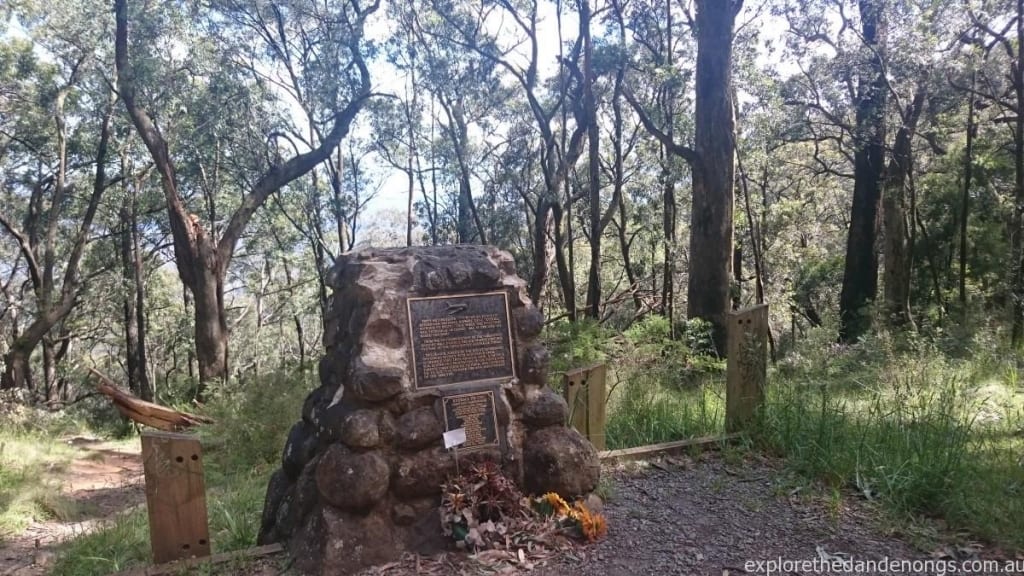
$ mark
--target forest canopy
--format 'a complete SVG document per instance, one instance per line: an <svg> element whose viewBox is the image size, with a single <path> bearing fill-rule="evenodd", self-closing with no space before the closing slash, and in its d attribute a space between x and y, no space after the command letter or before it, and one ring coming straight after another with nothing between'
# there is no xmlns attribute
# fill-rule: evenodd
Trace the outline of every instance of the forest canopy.
<svg viewBox="0 0 1024 576"><path fill-rule="evenodd" d="M771 305L773 347L781 349L811 327L832 326L836 340L851 344L877 331L935 336L973 327L988 330L1018 349L1024 342L1024 20L1021 3L1004 0L430 0L113 2L12 0L0 13L0 386L45 401L70 401L82 392L89 367L118 375L143 399L172 388L200 398L211 383L279 370L313 370L328 302L326 275L334 257L355 247L487 243L509 250L551 324L591 322L622 332L642 318L664 317L667 339L693 337L697 326L706 331L708 353L721 353L727 312L763 301Z"/></svg>

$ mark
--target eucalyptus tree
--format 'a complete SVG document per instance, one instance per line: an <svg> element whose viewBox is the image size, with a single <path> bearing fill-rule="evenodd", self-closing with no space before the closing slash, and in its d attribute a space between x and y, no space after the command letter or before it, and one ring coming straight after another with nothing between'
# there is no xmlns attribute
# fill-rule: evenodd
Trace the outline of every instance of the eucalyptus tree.
<svg viewBox="0 0 1024 576"><path fill-rule="evenodd" d="M25 40L6 34L0 49L0 106L5 110L0 125L0 170L4 175L0 190L0 228L16 246L19 254L3 287L6 301L16 300L11 284L16 276L25 273L33 300L30 306L19 303L20 316L12 330L12 340L3 358L4 365L0 388L33 387L30 362L34 351L41 343L44 377L41 393L50 400L56 391L56 369L71 343L69 336L54 337L81 299L88 284L81 268L95 234L93 226L105 192L123 176L108 177L114 97L103 77L106 64L103 51L96 49L107 20L95 5L74 3L50 11L35 3L19 2L11 7L23 21ZM91 27L81 19L93 18Z"/></svg>
<svg viewBox="0 0 1024 576"><path fill-rule="evenodd" d="M796 0L782 4L778 12L788 21L788 48L799 71L787 80L784 98L804 118L799 130L791 131L791 139L812 146L813 173L841 188L852 181L852 192L842 287L839 301L841 341L855 341L872 327L871 304L879 293L879 252L884 252L884 284L883 314L889 324L899 328L914 328L910 302L915 233L924 225L915 219L914 165L919 155L944 153L931 128L941 111L931 98L946 75L945 63L952 54L949 48L960 32L958 10L945 4L912 0L858 0L855 6L845 0Z"/></svg>
<svg viewBox="0 0 1024 576"><path fill-rule="evenodd" d="M532 271L529 287L530 297L539 303L549 278L552 255L556 263L563 299L571 317L575 317L575 290L565 253L566 239L563 233L565 206L560 195L568 174L582 154L587 128L587 117L582 105L583 80L579 65L582 44L577 38L569 51L559 56L557 81L546 84L541 74L547 64L540 48L540 3L536 1L502 0L477 6L457 5L449 0L434 0L434 11L456 32L451 39L458 48L473 52L510 76L519 98L526 103L527 118L506 118L510 122L529 124L529 132L518 130L512 134L534 139L539 160L536 166L542 180L540 185L522 198L530 213L532 243ZM557 122L560 112L570 110L574 126L567 121ZM490 31L500 28L503 32L500 37Z"/></svg>
<svg viewBox="0 0 1024 576"><path fill-rule="evenodd" d="M692 141L687 135L692 129L692 89L693 69L686 64L694 59L695 44L692 32L693 15L680 4L655 0L613 1L612 7L619 30L619 41L633 71L620 88L628 97L644 103L640 111L647 122L656 126L667 137L657 142L657 149L644 154L657 159L658 176L656 184L661 190L661 208L662 275L658 312L670 319L670 324L674 324L676 272L684 268L679 261L683 256L678 247L680 211L677 195L681 184L685 184L689 175L683 172L679 157L666 147L665 141Z"/></svg>
<svg viewBox="0 0 1024 576"><path fill-rule="evenodd" d="M818 1L798 0L783 7L791 35L790 45L801 71L791 82L788 103L800 107L808 117L804 139L815 143L815 158L821 172L853 179L853 191L840 304L840 340L854 341L870 329L870 313L865 309L878 293L878 257L876 239L876 225L881 199L886 139L886 115L889 92L885 74L887 0L857 0L857 17L850 13L848 3L843 0ZM828 158L824 149L833 147L852 166L852 170Z"/></svg>
<svg viewBox="0 0 1024 576"><path fill-rule="evenodd" d="M731 266L733 254L733 224L735 157L735 122L733 104L732 71L733 37L736 18L743 5L743 0L697 0L696 16L689 22L697 38L697 54L694 75L695 106L693 147L682 144L659 128L649 117L635 97L630 96L630 101L648 131L662 142L668 151L688 162L692 170L693 187L689 247L689 278L687 288L687 314L689 318L701 318L712 323L715 346L724 353L726 341L726 316L730 307Z"/></svg>
<svg viewBox="0 0 1024 576"><path fill-rule="evenodd" d="M127 0L117 0L115 49L119 94L159 173L167 207L179 276L194 298L194 327L200 379L203 383L228 376L228 325L224 307L224 280L229 263L253 215L270 196L324 162L343 139L371 93L371 79L365 56L364 28L367 18L377 10L380 2L297 2L291 3L219 1L196 7L220 48L199 43L185 48L211 53L217 71L199 71L188 80L215 86L217 78L225 81L218 109L239 108L249 115L252 123L234 126L226 135L237 139L246 152L231 157L232 162L241 157L232 184L244 193L224 225L211 209L209 223L204 225L182 189L201 186L205 179L181 181L178 168L192 143L169 141L165 132L176 114L161 110L161 86L149 83L136 55L145 53L147 65L153 65L153 49L142 11L130 12ZM281 108L276 98L283 93L301 106L316 138L309 138L283 113L276 123L259 122L262 113ZM142 22L130 36L129 19ZM192 59L180 63L185 70L199 63ZM215 116L194 121L223 122Z"/></svg>

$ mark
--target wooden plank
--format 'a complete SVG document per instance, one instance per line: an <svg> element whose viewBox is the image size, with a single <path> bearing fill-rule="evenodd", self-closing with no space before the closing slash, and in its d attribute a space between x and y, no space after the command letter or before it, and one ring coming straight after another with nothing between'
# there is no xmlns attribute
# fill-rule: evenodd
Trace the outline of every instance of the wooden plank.
<svg viewBox="0 0 1024 576"><path fill-rule="evenodd" d="M284 547L278 543L258 547L221 553L203 558L195 558L177 561L153 566L130 569L116 573L111 576L164 576L174 574L186 574L194 572L191 568L214 565L239 560L257 559L262 557L275 555L284 551Z"/></svg>
<svg viewBox="0 0 1024 576"><path fill-rule="evenodd" d="M151 542L154 563L160 564L185 558L210 556L210 548L201 445L195 436L176 433L147 431L142 434L142 451Z"/></svg>
<svg viewBox="0 0 1024 576"><path fill-rule="evenodd" d="M119 411L125 416L137 422L164 430L177 430L205 423L213 423L212 419L206 417L179 411L157 404L140 399L118 388L113 381L95 369L90 368L90 372L100 381L96 389L102 394L108 397Z"/></svg>
<svg viewBox="0 0 1024 576"><path fill-rule="evenodd" d="M586 388L588 412L587 417L587 437L597 450L604 450L606 446L605 427L606 405L606 381L607 367L603 363L592 368L587 377Z"/></svg>
<svg viewBox="0 0 1024 576"><path fill-rule="evenodd" d="M728 349L726 403L726 431L733 432L744 429L754 417L757 411L763 403L767 376L768 304L763 304L731 313L728 317Z"/></svg>
<svg viewBox="0 0 1024 576"><path fill-rule="evenodd" d="M599 450L603 450L605 445L606 387L605 382L607 370L605 364L596 364L568 371L564 374L564 395L570 411L569 424L583 435Z"/></svg>
<svg viewBox="0 0 1024 576"><path fill-rule="evenodd" d="M564 376L564 389L565 399L568 405L569 411L569 420L568 425L574 428L586 437L587 422L586 413L587 408L584 395L582 395L587 369L578 369L567 371Z"/></svg>
<svg viewBox="0 0 1024 576"><path fill-rule="evenodd" d="M610 462L636 460L674 454L690 448L729 442L741 437L743 435L736 433L722 435L702 437L630 448L600 452L599 456L602 461Z"/></svg>

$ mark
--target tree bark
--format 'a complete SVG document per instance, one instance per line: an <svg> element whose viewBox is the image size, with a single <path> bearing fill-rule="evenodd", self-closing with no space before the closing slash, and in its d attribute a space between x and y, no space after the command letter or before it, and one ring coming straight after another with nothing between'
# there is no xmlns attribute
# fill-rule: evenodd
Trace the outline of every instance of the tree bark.
<svg viewBox="0 0 1024 576"><path fill-rule="evenodd" d="M964 164L963 188L961 200L960 221L959 256L959 300L965 320L967 311L966 305L967 303L966 288L969 209L969 201L973 170L973 145L977 130L975 124L975 100L976 72L972 70L971 77L971 90L968 102L967 129Z"/></svg>
<svg viewBox="0 0 1024 576"><path fill-rule="evenodd" d="M927 88L923 85L916 91L913 101L903 115L903 123L897 133L890 161L885 175L883 209L884 237L884 267L883 272L885 309L888 323L895 328L916 329L910 309L910 294L912 267L909 239L914 214L908 210L908 183L913 166L912 144L918 120L924 106Z"/></svg>
<svg viewBox="0 0 1024 576"><path fill-rule="evenodd" d="M871 314L866 308L877 295L878 263L876 236L884 166L886 87L882 57L885 47L884 2L877 0L859 0L863 38L871 53L867 63L868 73L860 77L856 121L856 149L854 155L854 189L840 302L840 322L839 339L843 342L854 342L871 328Z"/></svg>
<svg viewBox="0 0 1024 576"><path fill-rule="evenodd" d="M712 324L714 342L719 354L724 356L726 349L726 318L730 305L730 267L733 249L733 222L735 135L731 82L732 60L732 39L735 17L742 3L717 0L699 0L697 4L697 36L695 150L698 160L693 169L693 203L690 233L688 299L688 317L705 319Z"/></svg>
<svg viewBox="0 0 1024 576"><path fill-rule="evenodd" d="M669 321L670 337L675 338L675 274L678 242L677 233L677 205L672 156L663 143L659 149L662 165L661 173L663 193L663 223L664 245L661 302L660 311ZM670 70L673 66L673 2L665 1L665 17L666 25L664 50L666 65ZM670 140L674 137L674 91L666 90L664 104L666 122L665 131Z"/></svg>
<svg viewBox="0 0 1024 576"><path fill-rule="evenodd" d="M0 389L24 388L30 390L34 389L32 378L30 364L31 349L27 348L23 342L16 339L4 357L4 371L0 380Z"/></svg>
<svg viewBox="0 0 1024 576"><path fill-rule="evenodd" d="M567 240L563 227L569 228L571 234L570 220L562 210L562 205L554 204L552 208L554 239L553 249L559 282L567 317L570 322L576 322L578 318L578 311L576 297L575 275L572 265L572 242ZM572 204L566 204L567 209Z"/></svg>
<svg viewBox="0 0 1024 576"><path fill-rule="evenodd" d="M597 107L593 90L594 76L592 67L593 45L591 34L591 10L589 0L580 0L579 24L583 45L583 105L587 120L588 144L588 185L590 240L590 262L585 313L587 317L596 320L600 318L600 308L602 295L601 282L601 239L603 232L601 213L599 131L597 120Z"/></svg>
<svg viewBox="0 0 1024 576"><path fill-rule="evenodd" d="M1016 99L1016 113L1014 137L1015 169L1015 196L1014 227L1012 238L1014 276L1012 294L1012 316L1011 343L1014 348L1024 348L1024 0L1016 0L1016 29L1017 37L1015 66L1012 78Z"/></svg>
<svg viewBox="0 0 1024 576"><path fill-rule="evenodd" d="M140 368L138 360L138 326L136 320L136 297L134 287L134 262L131 235L131 216L128 199L126 197L120 210L121 229L120 238L120 254L122 267L123 321L125 344L127 381L129 390L135 395L141 397Z"/></svg>
<svg viewBox="0 0 1024 576"><path fill-rule="evenodd" d="M147 364L145 314L145 293L142 257L140 252L137 216L137 194L138 181L131 182L126 177L122 182L122 188L125 195L120 211L121 228L120 241L120 253L122 264L122 276L124 293L123 316L125 337L127 378L130 390L145 401L153 400L153 390L148 377ZM128 174L131 167L123 155L121 169L123 174Z"/></svg>
<svg viewBox="0 0 1024 576"><path fill-rule="evenodd" d="M0 226L14 237L28 265L30 278L37 297L37 313L28 328L14 339L5 361L4 373L0 377L0 389L31 387L30 362L32 353L53 327L63 320L73 309L80 294L80 266L89 238L89 233L103 195L109 184L105 171L110 133L110 123L114 101L112 95L102 121L95 159L96 165L91 192L84 215L72 242L65 266L59 293L55 281L57 226L62 217L64 191L57 191L65 182L66 159L62 150L57 174L54 180L55 192L48 216L48 227L43 248L44 257L42 266L35 256L39 238L33 227L26 233L18 229L10 219L0 212ZM44 368L44 392L49 396L53 380L53 363L46 362ZM59 134L63 134L64 124L62 101L58 100L55 116ZM41 181L32 193L42 195ZM58 148L64 148L63 136L59 136ZM45 358L53 360L49 354Z"/></svg>

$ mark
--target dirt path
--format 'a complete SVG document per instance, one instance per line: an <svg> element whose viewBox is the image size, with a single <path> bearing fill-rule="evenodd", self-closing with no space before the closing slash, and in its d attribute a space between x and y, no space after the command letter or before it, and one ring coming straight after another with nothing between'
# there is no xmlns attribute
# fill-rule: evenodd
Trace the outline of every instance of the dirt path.
<svg viewBox="0 0 1024 576"><path fill-rule="evenodd" d="M40 576L46 574L53 562L55 547L62 541L90 531L104 520L144 502L145 498L141 459L137 448L128 448L122 445L114 445L98 440L79 437L67 440L78 452L75 458L53 478L61 485L62 495L73 501L77 513L74 521L48 521L34 523L15 538L0 542L0 576Z"/></svg>

